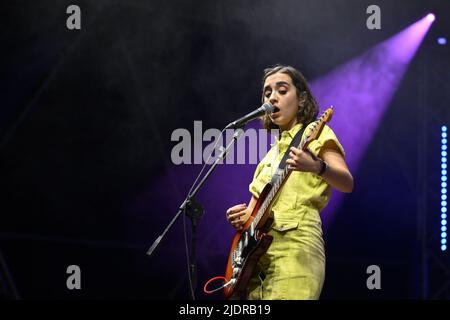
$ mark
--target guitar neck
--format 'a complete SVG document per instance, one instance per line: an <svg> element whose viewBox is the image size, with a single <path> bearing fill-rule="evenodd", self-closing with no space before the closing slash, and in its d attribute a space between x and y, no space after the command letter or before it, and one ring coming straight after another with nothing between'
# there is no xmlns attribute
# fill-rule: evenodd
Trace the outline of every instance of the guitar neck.
<svg viewBox="0 0 450 320"><path fill-rule="evenodd" d="M272 204L273 201L281 188L290 175L291 172L286 165L283 170L276 169L278 170L275 174L278 176L274 179L272 187L269 192L265 198L253 220L252 224L254 226L258 225L261 219ZM331 105L321 116L318 120L311 124L311 127L307 134L300 142L297 148L305 151L311 142L319 137L326 123L331 120L333 113L333 108Z"/></svg>
<svg viewBox="0 0 450 320"><path fill-rule="evenodd" d="M284 169L277 172L278 176L270 191L264 200L262 204L254 218L254 225L257 225L267 210L271 206L273 201L281 188L290 176L291 170L288 169L288 166L285 166ZM304 150L309 146L310 141L305 137L300 143L297 148Z"/></svg>

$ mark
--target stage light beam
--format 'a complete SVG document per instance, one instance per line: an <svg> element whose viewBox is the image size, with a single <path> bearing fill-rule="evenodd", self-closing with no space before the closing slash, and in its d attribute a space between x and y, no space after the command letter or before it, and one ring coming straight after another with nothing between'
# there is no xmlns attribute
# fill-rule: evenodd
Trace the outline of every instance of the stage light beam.
<svg viewBox="0 0 450 320"><path fill-rule="evenodd" d="M326 108L330 105L334 105L335 111L331 125L345 147L350 150L346 160L352 172L356 173L360 162L367 148L376 132L377 128L399 85L407 69L435 18L434 14L430 13L395 35L346 63L337 67L318 79L312 82L311 87L314 95L322 108ZM341 193L336 193L323 213L324 221L324 226L326 226L342 197ZM358 114L358 122L348 115ZM446 138L446 132L443 132L442 138Z"/></svg>

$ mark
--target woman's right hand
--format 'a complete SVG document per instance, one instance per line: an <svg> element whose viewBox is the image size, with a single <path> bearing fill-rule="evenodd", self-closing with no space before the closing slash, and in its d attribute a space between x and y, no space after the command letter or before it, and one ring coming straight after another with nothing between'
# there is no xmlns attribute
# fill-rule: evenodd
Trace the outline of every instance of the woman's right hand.
<svg viewBox="0 0 450 320"><path fill-rule="evenodd" d="M247 206L244 202L244 204L235 205L235 206L229 208L226 212L226 218L229 223L238 231L242 230L243 226L245 223L244 219L242 218L247 212Z"/></svg>

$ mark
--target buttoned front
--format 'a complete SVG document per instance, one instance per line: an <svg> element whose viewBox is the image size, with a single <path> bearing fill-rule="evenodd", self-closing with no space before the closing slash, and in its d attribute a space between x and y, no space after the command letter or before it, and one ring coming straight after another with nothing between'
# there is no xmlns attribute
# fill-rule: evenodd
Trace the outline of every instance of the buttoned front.
<svg viewBox="0 0 450 320"><path fill-rule="evenodd" d="M275 218L290 219L300 221L304 214L308 213L310 219L314 219L320 222L319 212L325 207L329 200L331 193L331 188L325 180L314 173L306 172L293 171L284 185L277 199L272 208ZM301 129L302 125L297 123L291 130L282 132L281 138L276 140L267 154L256 168L253 180L249 186L249 190L257 199L266 184L270 182L272 177L291 142L296 133ZM327 142L332 141L341 152L344 157L345 155L344 150L331 128L325 125L319 138L310 143L309 148L317 157L323 145ZM309 125L304 131L303 136L309 131Z"/></svg>
<svg viewBox="0 0 450 320"><path fill-rule="evenodd" d="M328 204L331 193L331 187L323 178L313 173L293 171L283 186L272 207L274 215L274 223L269 233L274 237L273 241L267 252L259 261L257 270L252 277L249 288L249 299L317 299L320 294L325 274L325 256L320 211ZM276 140L267 154L256 168L253 180L249 186L249 190L257 199L266 184L270 182L272 177L296 133L302 128L302 124L297 124L290 131L282 131L280 139ZM318 157L323 144L333 142L339 151L345 156L344 150L331 128L325 125L318 139L311 142L308 148ZM303 134L304 137L309 131L309 125ZM262 273L265 279L260 278Z"/></svg>

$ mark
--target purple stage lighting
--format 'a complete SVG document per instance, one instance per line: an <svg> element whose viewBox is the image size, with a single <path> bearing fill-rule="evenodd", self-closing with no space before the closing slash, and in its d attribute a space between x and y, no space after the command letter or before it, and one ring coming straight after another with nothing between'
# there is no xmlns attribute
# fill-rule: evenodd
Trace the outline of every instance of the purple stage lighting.
<svg viewBox="0 0 450 320"><path fill-rule="evenodd" d="M447 43L447 39L444 37L440 37L437 39L437 43L440 45L446 45Z"/></svg>
<svg viewBox="0 0 450 320"><path fill-rule="evenodd" d="M426 16L404 30L350 61L334 69L311 83L312 90L324 111L330 105L334 106L335 113L330 125L337 134L346 149L347 162L353 173L357 178L358 165L375 133L384 113L390 102L410 62L431 24ZM225 218L225 210L232 205L249 201L251 196L248 190L256 165L235 165L219 166L198 195L197 200L204 206L206 213L198 228L201 239L198 244L199 266L205 270L205 274L215 274L217 265L225 266L226 260L224 253L228 253L234 233ZM191 184L194 180L201 166L185 165L174 166L154 179L147 190L137 197L136 201L130 210L130 216L134 216L140 221L149 215L153 215L152 223L156 223L153 230L155 237L170 220L176 212ZM183 233L172 231L171 241L167 240L166 249L172 255L184 255ZM326 227L342 198L342 193L335 193L329 205L321 215L324 220L323 226ZM256 121L247 127L259 126ZM356 178L356 189L358 183Z"/></svg>
<svg viewBox="0 0 450 320"><path fill-rule="evenodd" d="M322 108L326 109L329 105L334 105L335 113L330 125L340 139L347 151L346 160L352 172L356 175L360 161L364 154L374 135L386 109L389 105L409 65L430 26L435 15L429 14L402 31L348 62L316 80L312 84L312 90ZM336 193L322 215L325 227L331 220L333 213L343 197L341 193ZM348 116L358 114L357 121L356 117Z"/></svg>
<svg viewBox="0 0 450 320"><path fill-rule="evenodd" d="M426 17L429 22L434 22L435 20L435 15L433 13L429 13Z"/></svg>

